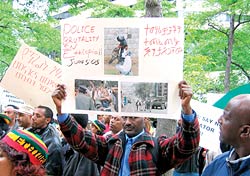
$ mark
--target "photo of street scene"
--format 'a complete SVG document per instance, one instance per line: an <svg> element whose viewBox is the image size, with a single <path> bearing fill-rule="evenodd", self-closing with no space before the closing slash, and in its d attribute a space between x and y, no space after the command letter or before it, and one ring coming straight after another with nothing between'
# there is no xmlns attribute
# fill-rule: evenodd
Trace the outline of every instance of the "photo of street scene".
<svg viewBox="0 0 250 176"><path fill-rule="evenodd" d="M168 98L167 100L168 90L168 83L155 83L139 82L141 83L135 82L121 82L121 110L122 112L141 113L152 113L163 114L167 113L167 106Z"/></svg>
<svg viewBox="0 0 250 176"><path fill-rule="evenodd" d="M114 112L118 112L118 83L117 81L97 80L92 80L76 79L75 82L75 98L76 110L84 110L103 111Z"/></svg>

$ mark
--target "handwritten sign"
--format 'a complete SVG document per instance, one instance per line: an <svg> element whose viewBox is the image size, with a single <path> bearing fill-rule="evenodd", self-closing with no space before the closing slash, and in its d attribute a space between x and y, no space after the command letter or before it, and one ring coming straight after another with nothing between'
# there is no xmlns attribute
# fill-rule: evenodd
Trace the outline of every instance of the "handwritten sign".
<svg viewBox="0 0 250 176"><path fill-rule="evenodd" d="M53 92L57 85L60 81L62 74L61 65L51 60L34 49L25 44L23 44L20 48L7 71L2 80L0 85L10 92L14 94L19 98L23 99L27 104L34 106L42 105L49 106L52 108L54 107L51 97L52 92Z"/></svg>
<svg viewBox="0 0 250 176"><path fill-rule="evenodd" d="M102 51L101 53L102 48L90 49L82 48L81 49L80 44L85 43L85 45L98 45L99 42L100 44L100 39L98 31L96 31L96 26L94 25L89 25L81 24L83 25L78 25L67 23L66 22L63 26L62 36L63 44L62 56L63 56L65 64L69 67L76 64L89 65L89 64L98 65L100 60L96 59L95 60L96 56L101 55ZM81 57L81 56L85 57L86 55L86 58L79 59L78 57L82 58Z"/></svg>
<svg viewBox="0 0 250 176"><path fill-rule="evenodd" d="M95 19L96 18L86 19L79 16L63 20L61 24L62 30L61 39L62 37L61 54L63 69L63 82L67 83L67 98L63 104L63 112L67 112L90 113L84 111L102 111L107 108L99 108L102 97L96 95L102 94L99 90L108 91L112 99L109 106L109 112L100 112L103 113L118 113L122 115L134 114L140 116L155 116L156 114L164 117L168 114L173 114L179 111L180 104L177 83L183 78L183 72L184 30L183 19L173 18L119 18L113 19L109 18ZM79 101L79 94L75 92L80 87L87 87L87 95L93 99L94 103L99 102L98 107L95 108L84 105L83 109L79 110L79 105L75 103ZM135 106L137 101L141 102L141 106L146 106L139 108ZM144 86L149 87L146 89L140 89ZM102 90L104 86L107 90ZM115 88L116 92L112 92Z"/></svg>
<svg viewBox="0 0 250 176"><path fill-rule="evenodd" d="M183 50L182 42L176 37L181 34L183 29L182 26L178 25L171 25L173 24L168 25L164 25L163 27L160 25L156 26L152 26L148 24L147 24L144 29L145 30L144 51L144 57L151 56L158 57L172 55L177 55L182 54Z"/></svg>

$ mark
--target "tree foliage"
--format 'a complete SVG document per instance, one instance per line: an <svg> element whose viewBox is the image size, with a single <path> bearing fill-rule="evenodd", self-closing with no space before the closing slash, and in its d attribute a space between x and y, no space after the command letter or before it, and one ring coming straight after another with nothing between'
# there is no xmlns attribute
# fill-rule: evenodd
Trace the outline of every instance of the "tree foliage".
<svg viewBox="0 0 250 176"><path fill-rule="evenodd" d="M224 71L224 77L219 77L214 83L214 90L211 86L209 91L220 91L224 90L226 92L231 89L250 81L249 77L250 73L250 63L248 62L249 50L248 48L250 40L246 38L247 34L246 32L249 28L249 6L250 2L242 0L240 1L221 1L209 0L205 7L210 10L190 15L186 18L186 41L185 45L188 51L185 55L196 57L196 55L202 55L208 57L209 63L204 67L204 71L210 72L217 71ZM237 78L236 74L240 75Z"/></svg>
<svg viewBox="0 0 250 176"><path fill-rule="evenodd" d="M135 87L135 93L138 97L139 98L142 100L145 100L150 97L150 93L153 93L152 89L153 90L154 90L153 87L153 83L139 83L141 84L136 84Z"/></svg>
<svg viewBox="0 0 250 176"><path fill-rule="evenodd" d="M0 46L0 69L4 72L9 65L11 61L15 54L15 51L17 51L18 47L16 44L17 40L16 41L16 36L15 31L11 30L13 29L18 30L20 27L20 23L14 19L19 14L14 11L12 11L12 8L10 4L5 3L1 2L3 3L0 3L0 9L1 13L0 14L0 41L1 39ZM2 75L3 73L1 73L1 77Z"/></svg>
<svg viewBox="0 0 250 176"><path fill-rule="evenodd" d="M12 2L5 1L1 1L0 4L0 38L1 42L0 45L0 59L1 65L0 63L1 76L3 76L5 70L6 70L13 59L22 43L25 43L35 48L42 53L48 56L54 53L60 53L60 31L50 25L55 24L48 21L40 20L42 21L37 21L29 15L27 15L26 11L22 10L20 11L12 8Z"/></svg>
<svg viewBox="0 0 250 176"><path fill-rule="evenodd" d="M208 0L205 6L207 11L198 12L191 14L185 15L185 48L184 75L185 79L193 85L195 92L222 92L225 87L224 81L227 61L230 53L228 44L230 40L229 36L230 28L221 18L230 19L233 15L235 20L232 44L232 55L230 63L230 89L250 81L250 62L248 62L250 41L247 37L249 32L249 7L250 2L243 0L238 1L232 0L228 1L220 0ZM0 64L1 74L14 57L22 42L34 47L39 51L48 56L52 56L60 59L60 31L54 26L58 26L58 22L52 18L51 13L57 11L67 3L70 7L69 11L72 16L88 10L91 10L91 17L126 17L143 16L147 16L147 8L151 8L153 3L162 8L160 16L169 17L177 16L177 12L172 10L175 9L175 1L147 0L138 0L136 4L131 7L127 7L116 5L106 0L48 0L47 2L43 0L31 1L29 0L21 1L24 8L17 10L12 8L12 1L0 1L0 24L1 36L0 53L1 59ZM46 17L41 17L35 9L42 8L40 3L48 3L48 8L43 8L45 12ZM216 72L220 73L215 80L209 77L209 72Z"/></svg>

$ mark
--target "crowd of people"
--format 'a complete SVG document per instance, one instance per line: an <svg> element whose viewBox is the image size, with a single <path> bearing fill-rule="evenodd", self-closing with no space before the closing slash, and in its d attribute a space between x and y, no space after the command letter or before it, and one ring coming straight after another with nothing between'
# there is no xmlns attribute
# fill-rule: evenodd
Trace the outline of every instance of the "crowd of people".
<svg viewBox="0 0 250 176"><path fill-rule="evenodd" d="M102 85L98 86L98 87L94 85L92 81L88 81L91 86L88 87L84 85L78 85L75 89L75 97L76 109L85 110L107 111L118 111L118 104L117 97L118 93L116 87L106 87Z"/></svg>
<svg viewBox="0 0 250 176"><path fill-rule="evenodd" d="M135 104L136 106L136 110L139 111L147 111L151 112L152 108L152 100L148 99L144 100L145 101L138 99L137 100Z"/></svg>
<svg viewBox="0 0 250 176"><path fill-rule="evenodd" d="M220 142L229 146L229 148L221 154L216 154L212 161L208 161L209 155L209 150L199 146L200 136L200 128L196 112L191 106L190 102L193 94L192 89L184 80L179 83L179 93L182 109L176 132L176 134L171 137L164 135L156 137L152 130L152 125L149 118L129 116L97 115L97 118L88 126L89 119L87 114L70 114L61 112L62 102L66 97L65 85L58 85L51 96L56 107L57 119L53 118L53 111L47 106L41 105L34 108L28 105L23 105L19 107L12 105L7 105L4 110L0 115L0 167L2 175L11 176L20 176L24 175L33 176L40 176L44 175L51 176L77 176L81 175L98 176L104 176L108 175L113 176L155 176L160 175L174 168L174 175L178 176L183 175L200 175L204 176L223 175L237 175L244 176L250 174L249 164L250 158L249 152L250 134L250 94L239 95L231 99L218 121L220 125Z"/></svg>

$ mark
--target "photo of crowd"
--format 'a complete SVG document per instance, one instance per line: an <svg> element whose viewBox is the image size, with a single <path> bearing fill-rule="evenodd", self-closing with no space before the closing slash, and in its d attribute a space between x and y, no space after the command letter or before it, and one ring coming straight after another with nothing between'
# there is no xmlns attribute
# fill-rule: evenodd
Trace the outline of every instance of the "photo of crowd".
<svg viewBox="0 0 250 176"><path fill-rule="evenodd" d="M118 112L118 96L117 98L118 92L118 82L116 81L93 80L92 80L75 79L75 99L76 109L81 110L105 111L112 112Z"/></svg>

